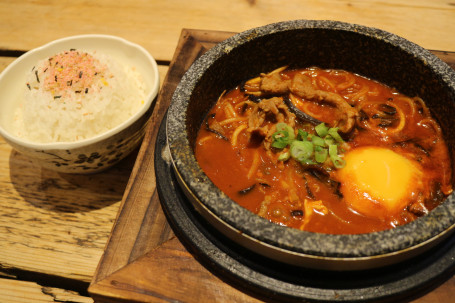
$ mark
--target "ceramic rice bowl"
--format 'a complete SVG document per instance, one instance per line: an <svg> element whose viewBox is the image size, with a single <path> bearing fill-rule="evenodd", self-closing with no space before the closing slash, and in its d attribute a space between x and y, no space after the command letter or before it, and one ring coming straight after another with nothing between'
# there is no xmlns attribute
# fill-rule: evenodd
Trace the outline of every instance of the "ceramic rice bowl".
<svg viewBox="0 0 455 303"><path fill-rule="evenodd" d="M455 72L446 64L423 48L395 35L378 29L332 21L318 21L298 20L273 24L240 33L215 46L194 63L181 80L173 96L167 119L167 137L174 168L180 184L197 211L217 229L241 245L260 254L282 262L311 268L335 270L358 270L385 266L408 259L421 253L448 237L453 232L455 221L455 194L451 194L443 203L428 214L408 224L386 231L355 235L335 235L306 232L273 224L243 208L229 198L215 186L199 167L194 155L194 148L197 132L207 113L223 91L263 72L268 72L285 65L304 67L314 66L347 70L382 82L410 96L419 96L425 100L433 115L441 124L453 164L455 156L455 132L449 130L455 129Z"/></svg>
<svg viewBox="0 0 455 303"><path fill-rule="evenodd" d="M59 39L25 53L8 66L0 75L0 134L13 148L44 168L64 173L93 173L105 170L118 162L134 150L140 143L145 133L145 127L153 109L153 103L159 89L159 76L157 64L153 57L141 46L119 37L107 35L90 34L86 35L73 36ZM145 98L142 105L134 114L118 125L94 136L82 140L71 142L57 142L41 143L18 137L15 133L13 117L16 109L21 99L21 95L26 83L25 77L27 72L39 61L69 49L75 49L87 51L96 51L108 54L130 66L135 67L137 72L142 76L145 89Z"/></svg>

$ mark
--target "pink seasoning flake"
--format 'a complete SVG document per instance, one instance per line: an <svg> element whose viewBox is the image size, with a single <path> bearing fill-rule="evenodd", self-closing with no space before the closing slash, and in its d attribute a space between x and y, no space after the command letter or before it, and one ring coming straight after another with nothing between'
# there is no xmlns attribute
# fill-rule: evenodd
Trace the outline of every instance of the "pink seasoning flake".
<svg viewBox="0 0 455 303"><path fill-rule="evenodd" d="M79 94L86 94L93 86L99 82L107 86L104 73L107 68L91 55L87 53L74 50L69 50L50 57L47 61L39 70L35 72L38 83L42 78L43 84L43 89L52 93L55 100L72 92Z"/></svg>

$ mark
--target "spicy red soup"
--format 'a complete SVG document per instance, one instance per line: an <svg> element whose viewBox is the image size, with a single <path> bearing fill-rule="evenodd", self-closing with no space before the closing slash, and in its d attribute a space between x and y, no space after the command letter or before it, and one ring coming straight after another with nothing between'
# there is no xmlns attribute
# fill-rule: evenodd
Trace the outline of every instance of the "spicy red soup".
<svg viewBox="0 0 455 303"><path fill-rule="evenodd" d="M443 201L452 192L450 156L439 125L432 117L423 100L405 96L385 85L346 71L312 68L293 70L282 68L247 81L221 95L198 133L195 150L196 157L201 167L215 185L243 207L277 224L308 231L335 234L354 234L385 230L410 222L426 214ZM295 114L299 110L309 117Z"/></svg>

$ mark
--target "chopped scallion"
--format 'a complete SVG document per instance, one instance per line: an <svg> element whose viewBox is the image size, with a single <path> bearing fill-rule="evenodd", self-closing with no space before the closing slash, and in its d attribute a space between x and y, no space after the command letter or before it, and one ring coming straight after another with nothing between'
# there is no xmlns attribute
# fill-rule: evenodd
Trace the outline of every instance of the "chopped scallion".
<svg viewBox="0 0 455 303"><path fill-rule="evenodd" d="M324 140L327 146L332 145L336 145L336 141L335 140L332 136L328 134L329 135L325 136Z"/></svg>
<svg viewBox="0 0 455 303"><path fill-rule="evenodd" d="M325 140L318 136L313 135L315 136L312 136L311 140L314 145L320 146L322 146L320 147L325 146Z"/></svg>
<svg viewBox="0 0 455 303"><path fill-rule="evenodd" d="M315 154L315 158L316 162L320 163L324 163L327 159L328 155L328 151L327 149L320 146L315 146L314 148Z"/></svg>
<svg viewBox="0 0 455 303"><path fill-rule="evenodd" d="M296 133L292 127L285 123L281 122L276 124L276 132L272 134L272 147L280 149L283 149L289 146L289 150L282 150L278 156L278 161L286 161L291 157L305 165L322 164L326 162L329 157L335 168L341 168L345 166L345 160L340 157L338 153L338 145L344 141L338 133L338 128L329 128L323 123L322 123L314 127L315 133L313 134L298 128ZM343 152L342 148L339 152Z"/></svg>
<svg viewBox="0 0 455 303"><path fill-rule="evenodd" d="M298 161L302 162L310 159L314 152L313 143L309 141L293 141L291 144L290 149L290 153L292 157Z"/></svg>
<svg viewBox="0 0 455 303"><path fill-rule="evenodd" d="M291 156L289 151L285 151L287 152L282 152L278 157L278 161L287 161L290 157Z"/></svg>
<svg viewBox="0 0 455 303"><path fill-rule="evenodd" d="M304 141L308 139L308 132L304 131L300 129L298 129L298 132L297 139L301 141Z"/></svg>
<svg viewBox="0 0 455 303"><path fill-rule="evenodd" d="M346 163L345 160L339 157L337 149L337 145L329 145L329 155L332 162L336 168L340 168L344 167Z"/></svg>
<svg viewBox="0 0 455 303"><path fill-rule="evenodd" d="M276 128L277 131L287 131L289 135L289 137L291 141L295 139L295 135L294 130L292 127L285 123L281 122L279 123L277 123Z"/></svg>
<svg viewBox="0 0 455 303"><path fill-rule="evenodd" d="M281 149L286 147L291 141L289 136L289 132L288 132L284 130L280 130L272 134L273 143L272 141L272 147L279 148Z"/></svg>
<svg viewBox="0 0 455 303"><path fill-rule="evenodd" d="M329 135L333 138L339 143L345 142L344 141L340 135L338 133L338 128L330 128L328 131L328 135Z"/></svg>
<svg viewBox="0 0 455 303"><path fill-rule="evenodd" d="M319 136L323 138L324 137L328 134L328 132L329 128L324 124L326 123L322 123L320 124L316 126L315 125L315 130L318 135Z"/></svg>

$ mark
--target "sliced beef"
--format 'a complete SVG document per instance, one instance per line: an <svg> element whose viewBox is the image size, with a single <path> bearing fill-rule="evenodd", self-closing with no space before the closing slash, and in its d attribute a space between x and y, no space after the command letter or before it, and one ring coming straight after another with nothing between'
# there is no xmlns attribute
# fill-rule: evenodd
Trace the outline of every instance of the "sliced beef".
<svg viewBox="0 0 455 303"><path fill-rule="evenodd" d="M286 80L282 79L279 73L270 73L272 74L267 74L261 75L261 79L262 79L261 83L260 88L261 91L267 94L272 94L276 95L287 94L289 91L289 86L291 82L290 80Z"/></svg>
<svg viewBox="0 0 455 303"><path fill-rule="evenodd" d="M271 136L274 130L270 128L266 122L271 121L275 123L280 122L285 122L293 128L295 125L295 115L291 113L281 97L273 97L268 99L261 99L261 101L253 105L253 108L248 120L248 127L246 131L250 134L250 143L255 144L267 137Z"/></svg>
<svg viewBox="0 0 455 303"><path fill-rule="evenodd" d="M325 103L336 108L339 116L339 119L335 126L339 127L339 130L344 133L347 133L351 131L355 124L355 119L357 115L357 110L349 105L346 100L336 93L317 90L314 88L309 77L298 72L293 78L289 88L290 92L304 99L317 101Z"/></svg>

